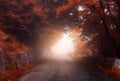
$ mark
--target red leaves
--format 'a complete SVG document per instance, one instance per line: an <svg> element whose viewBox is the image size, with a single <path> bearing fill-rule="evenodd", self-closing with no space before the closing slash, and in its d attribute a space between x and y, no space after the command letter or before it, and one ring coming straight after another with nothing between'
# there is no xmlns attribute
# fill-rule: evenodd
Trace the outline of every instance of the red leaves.
<svg viewBox="0 0 120 81"><path fill-rule="evenodd" d="M60 6L57 8L56 9L57 16L61 14L63 11L68 10L71 8L75 7L80 4L88 5L92 5L96 4L98 0L68 0L68 3L69 4Z"/></svg>
<svg viewBox="0 0 120 81"><path fill-rule="evenodd" d="M68 0L68 1L67 5L64 5L60 6L56 9L57 17L59 15L64 11L69 9L74 6L80 2L80 0Z"/></svg>
<svg viewBox="0 0 120 81"><path fill-rule="evenodd" d="M16 40L12 37L5 34L4 32L0 31L0 52L4 52L8 55L19 54L23 54L29 51L30 49L30 48L20 42Z"/></svg>

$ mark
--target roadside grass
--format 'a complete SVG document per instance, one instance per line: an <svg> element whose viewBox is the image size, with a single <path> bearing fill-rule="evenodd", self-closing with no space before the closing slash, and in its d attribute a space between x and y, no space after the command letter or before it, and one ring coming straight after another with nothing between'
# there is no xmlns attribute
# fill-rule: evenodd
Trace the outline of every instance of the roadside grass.
<svg viewBox="0 0 120 81"><path fill-rule="evenodd" d="M34 63L32 64L27 64L27 65L15 68L14 68L7 72L3 72L0 74L1 78L0 81L18 81L18 79L23 73L24 72L31 69L37 65L38 64Z"/></svg>
<svg viewBox="0 0 120 81"><path fill-rule="evenodd" d="M45 62L45 60L40 60L40 61L33 63L25 65L20 67L14 68L7 72L4 72L0 73L0 81L19 81L20 77L24 75L26 73L28 73L26 72L32 69L38 65L39 65Z"/></svg>
<svg viewBox="0 0 120 81"><path fill-rule="evenodd" d="M112 78L112 79L116 81L120 81L120 69L119 68L115 68L113 65L111 68L103 66L99 64L92 64L103 72L108 76Z"/></svg>

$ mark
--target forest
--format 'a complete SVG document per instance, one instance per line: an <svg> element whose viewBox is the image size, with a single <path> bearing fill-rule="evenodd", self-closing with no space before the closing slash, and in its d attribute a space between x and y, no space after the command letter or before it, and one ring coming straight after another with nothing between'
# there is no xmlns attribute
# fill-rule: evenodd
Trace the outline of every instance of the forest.
<svg viewBox="0 0 120 81"><path fill-rule="evenodd" d="M0 75L5 75L10 72L12 71L10 70L17 69L23 67L27 67L28 65L35 64L42 60L42 56L44 56L44 52L50 53L49 52L49 48L57 41L61 34L61 32L72 32L72 34L76 34L72 37L76 38L76 45L75 45L77 49L74 55L78 59L79 54L84 56L97 57L101 57L105 59L103 63L102 64L106 61L106 64L103 66L106 67L110 66L110 68L115 65L116 67L120 67L120 0L8 0L0 0ZM11 81L6 78L0 78L1 80L4 79L6 81ZM119 73L120 75L120 70Z"/></svg>

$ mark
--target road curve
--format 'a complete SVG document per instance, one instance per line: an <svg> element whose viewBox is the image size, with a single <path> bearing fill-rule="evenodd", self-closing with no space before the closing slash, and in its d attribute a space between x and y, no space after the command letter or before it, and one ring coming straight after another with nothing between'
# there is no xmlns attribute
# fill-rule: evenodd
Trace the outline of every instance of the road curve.
<svg viewBox="0 0 120 81"><path fill-rule="evenodd" d="M22 77L21 77L19 81L113 81L113 80L106 76L101 72L99 70L84 63L79 61L80 62L76 61L62 61L50 60L36 67L30 71Z"/></svg>

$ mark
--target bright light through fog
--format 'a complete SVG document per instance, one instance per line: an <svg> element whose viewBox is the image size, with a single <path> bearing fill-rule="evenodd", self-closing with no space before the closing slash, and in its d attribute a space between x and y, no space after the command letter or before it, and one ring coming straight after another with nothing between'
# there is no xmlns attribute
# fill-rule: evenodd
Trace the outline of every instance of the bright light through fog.
<svg viewBox="0 0 120 81"><path fill-rule="evenodd" d="M73 39L68 35L70 34L63 34L63 36L51 49L52 53L56 56L64 57L68 56L68 54L72 53L74 50L74 44Z"/></svg>
<svg viewBox="0 0 120 81"><path fill-rule="evenodd" d="M84 9L84 7L80 5L78 7L78 11L83 11Z"/></svg>

